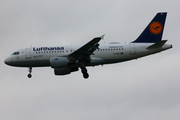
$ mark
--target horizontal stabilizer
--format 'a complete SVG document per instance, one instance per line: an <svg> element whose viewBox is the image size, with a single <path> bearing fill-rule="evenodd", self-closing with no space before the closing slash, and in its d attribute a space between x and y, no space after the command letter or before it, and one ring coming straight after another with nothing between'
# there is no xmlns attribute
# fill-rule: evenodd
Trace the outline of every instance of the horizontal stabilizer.
<svg viewBox="0 0 180 120"><path fill-rule="evenodd" d="M156 43L155 43L152 45L147 47L147 49L159 48L163 46L167 41L168 40L163 40L161 41L160 41Z"/></svg>

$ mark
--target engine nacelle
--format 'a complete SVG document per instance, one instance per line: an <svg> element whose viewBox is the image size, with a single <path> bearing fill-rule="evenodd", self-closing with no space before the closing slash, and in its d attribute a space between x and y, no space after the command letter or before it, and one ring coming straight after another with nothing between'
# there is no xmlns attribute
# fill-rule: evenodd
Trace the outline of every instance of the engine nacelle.
<svg viewBox="0 0 180 120"><path fill-rule="evenodd" d="M50 59L50 63L52 68L60 68L67 67L69 60L68 61L67 57L53 57L51 58Z"/></svg>
<svg viewBox="0 0 180 120"><path fill-rule="evenodd" d="M54 70L54 74L57 75L66 75L71 73L72 72L78 71L78 70L77 66L76 68L65 67L63 68L55 68Z"/></svg>

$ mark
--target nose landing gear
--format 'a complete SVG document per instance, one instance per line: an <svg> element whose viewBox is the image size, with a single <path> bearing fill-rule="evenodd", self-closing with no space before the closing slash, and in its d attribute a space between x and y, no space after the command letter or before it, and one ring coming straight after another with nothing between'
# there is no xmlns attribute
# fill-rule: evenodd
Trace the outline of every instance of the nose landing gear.
<svg viewBox="0 0 180 120"><path fill-rule="evenodd" d="M32 67L29 67L29 74L27 75L29 79L30 78L32 77L31 73L32 71Z"/></svg>

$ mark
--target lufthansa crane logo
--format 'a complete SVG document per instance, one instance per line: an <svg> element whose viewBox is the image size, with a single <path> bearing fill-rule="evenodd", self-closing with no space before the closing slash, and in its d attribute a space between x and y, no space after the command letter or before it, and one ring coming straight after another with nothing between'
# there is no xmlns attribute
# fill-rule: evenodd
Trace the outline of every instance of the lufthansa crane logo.
<svg viewBox="0 0 180 120"><path fill-rule="evenodd" d="M161 33L163 28L161 23L156 21L154 22L152 22L149 27L150 32L153 34L157 35Z"/></svg>

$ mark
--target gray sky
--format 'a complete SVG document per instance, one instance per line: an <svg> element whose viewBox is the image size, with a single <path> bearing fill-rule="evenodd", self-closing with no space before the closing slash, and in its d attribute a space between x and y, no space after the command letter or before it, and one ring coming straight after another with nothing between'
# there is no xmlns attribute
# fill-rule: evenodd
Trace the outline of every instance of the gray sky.
<svg viewBox="0 0 180 120"><path fill-rule="evenodd" d="M82 120L136 120L179 120L180 106L180 76L179 72L180 68L180 53L179 55L180 47L180 28L179 24L180 18L179 13L180 9L178 0L153 0L149 1L139 0L126 0L122 1L116 0L93 0L89 1L79 0L74 1L70 0L33 0L29 1L17 0L7 0L5 1L0 1L0 38L1 42L0 47L1 52L0 73L0 119L5 120ZM84 80L80 71L66 76L55 76L51 67L43 68L33 68L33 76L31 80L27 78L28 68L21 68L11 67L4 64L4 59L18 49L31 46L70 45L82 45L95 37L106 34L105 38L101 43L108 43L113 41L117 41L122 43L126 42L130 42L136 39L155 15L158 12L164 12L168 12L163 39L168 39L168 43L173 45L173 49L168 50L160 53L135 60L116 64L93 67L88 68L90 76L88 80Z"/></svg>

